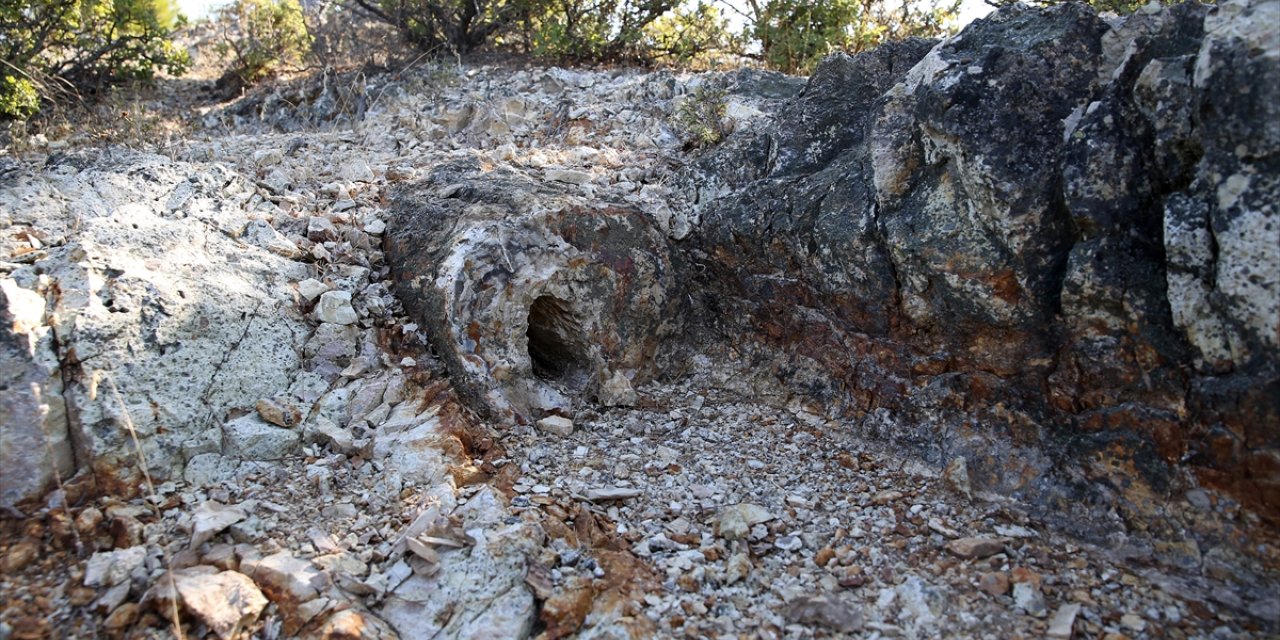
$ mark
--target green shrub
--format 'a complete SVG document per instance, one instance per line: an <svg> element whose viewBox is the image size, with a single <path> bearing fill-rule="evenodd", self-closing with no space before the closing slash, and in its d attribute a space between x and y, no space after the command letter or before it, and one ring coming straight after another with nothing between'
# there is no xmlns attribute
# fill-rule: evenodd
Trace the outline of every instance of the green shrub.
<svg viewBox="0 0 1280 640"><path fill-rule="evenodd" d="M726 89L702 86L680 101L673 119L673 126L682 139L686 148L706 148L720 143L730 131L731 123L726 119L727 107L727 93Z"/></svg>
<svg viewBox="0 0 1280 640"><path fill-rule="evenodd" d="M222 54L233 56L232 65L223 81L234 78L242 85L252 85L274 74L283 66L300 64L309 52L312 41L298 0L237 0L221 11L218 18L223 34L219 49Z"/></svg>
<svg viewBox="0 0 1280 640"><path fill-rule="evenodd" d="M655 60L683 66L714 66L719 54L737 54L741 49L741 43L730 33L728 22L716 6L700 1L691 9L677 8L664 14L645 27L645 44L650 56Z"/></svg>
<svg viewBox="0 0 1280 640"><path fill-rule="evenodd" d="M483 46L495 36L512 30L535 0L350 0L353 4L375 17L398 28L410 42L425 51L437 53L468 53Z"/></svg>
<svg viewBox="0 0 1280 640"><path fill-rule="evenodd" d="M0 5L0 53L4 57L0 71L0 115L12 118L29 116L38 108L40 99L51 100L57 95L98 90L128 81L152 79L158 71L181 74L189 63L189 55L172 42L171 35L183 22L171 0L1 0Z"/></svg>
<svg viewBox="0 0 1280 640"><path fill-rule="evenodd" d="M34 84L28 79L11 75L4 75L0 80L0 118L25 119L36 113L39 109L39 95Z"/></svg>

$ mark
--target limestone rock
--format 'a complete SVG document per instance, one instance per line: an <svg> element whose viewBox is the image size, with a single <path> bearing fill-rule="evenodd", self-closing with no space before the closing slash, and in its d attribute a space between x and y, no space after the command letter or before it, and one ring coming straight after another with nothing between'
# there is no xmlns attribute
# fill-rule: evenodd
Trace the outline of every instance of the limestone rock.
<svg viewBox="0 0 1280 640"><path fill-rule="evenodd" d="M223 425L224 454L246 460L276 460L296 453L300 445L301 437L297 431L270 424L263 420L256 413L244 416Z"/></svg>
<svg viewBox="0 0 1280 640"><path fill-rule="evenodd" d="M245 559L241 565L241 571L253 579L271 601L294 607L318 597L329 585L330 581L326 574L306 560L297 558L284 551L259 559Z"/></svg>
<svg viewBox="0 0 1280 640"><path fill-rule="evenodd" d="M192 535L190 547L196 549L230 526L245 519L248 515L242 508L235 506L229 506L210 501L206 501L200 504L192 514Z"/></svg>
<svg viewBox="0 0 1280 640"><path fill-rule="evenodd" d="M359 319L351 303L351 293L343 291L328 291L320 295L319 300L313 313L317 321L339 325L349 325L354 323Z"/></svg>
<svg viewBox="0 0 1280 640"><path fill-rule="evenodd" d="M638 400L638 395L632 387L629 379L621 372L615 372L606 382L601 385L598 394L599 403L607 407L622 406L634 406Z"/></svg>
<svg viewBox="0 0 1280 640"><path fill-rule="evenodd" d="M437 167L421 185L403 191L393 208L384 242L400 299L422 325L435 328L430 334L458 390L473 401L473 405L505 421L530 420L547 412L571 414L576 401L595 395L593 387L616 370L636 371L633 383L644 382L653 370L652 357L661 341L676 328L669 308L681 299L667 239L646 214L629 206L595 201L577 190L568 191L554 182L538 183L522 174L504 169L484 172L475 163L459 162ZM485 287L473 286L477 273L487 273Z"/></svg>
<svg viewBox="0 0 1280 640"><path fill-rule="evenodd" d="M223 640L235 637L255 622L268 602L261 592L247 576L234 571L225 571L210 575L179 575L174 578L175 588L183 608Z"/></svg>
<svg viewBox="0 0 1280 640"><path fill-rule="evenodd" d="M739 540L745 538L750 529L755 525L772 520L776 517L761 506L749 503L741 503L722 508L717 518L717 530L720 536L728 540Z"/></svg>
<svg viewBox="0 0 1280 640"><path fill-rule="evenodd" d="M143 566L146 556L146 546L136 546L112 551L103 551L93 554L86 563L83 581L85 586L94 587L112 587L123 583L128 580L133 572Z"/></svg>
<svg viewBox="0 0 1280 640"><path fill-rule="evenodd" d="M572 434L574 429L574 424L571 419L560 416L548 416L537 421L538 428L547 433L564 437Z"/></svg>
<svg viewBox="0 0 1280 640"><path fill-rule="evenodd" d="M984 558L1002 552L1005 545L999 540L989 538L973 537L965 537L948 542L946 546L949 551L960 558L971 559Z"/></svg>

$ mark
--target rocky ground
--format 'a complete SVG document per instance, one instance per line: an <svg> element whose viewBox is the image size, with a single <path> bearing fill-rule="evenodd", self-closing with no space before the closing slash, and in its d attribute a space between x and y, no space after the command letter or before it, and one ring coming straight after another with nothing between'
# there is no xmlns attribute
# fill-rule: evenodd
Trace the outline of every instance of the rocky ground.
<svg viewBox="0 0 1280 640"><path fill-rule="evenodd" d="M0 538L0 639L55 637L467 638L544 637L865 637L1244 638L1276 631L1276 604L1240 597L1238 585L1269 580L1242 571L1226 549L1092 545L1056 533L1007 497L972 491L962 460L942 471L870 441L817 408L737 394L705 357L692 359L683 374L641 385L610 407L582 405L569 415L516 426L493 425L461 404L426 335L396 299L381 244L391 199L437 167L462 161L556 185L589 202L624 202L655 217L673 237L688 230L673 201L672 173L692 158L670 121L678 103L700 85L730 87L727 113L739 130L763 124L801 81L749 71L703 75L533 68L421 65L394 76L323 76L304 79L195 116L191 138L161 155L54 143L0 158L0 276L9 317L35 357L31 375L56 381L73 418L24 449L9 446L6 466L44 455L67 472L49 498L36 503L6 499ZM1170 512L1207 515L1246 526L1257 521L1225 497L1198 490L1177 499ZM115 466L72 471L62 459L108 453ZM52 424L47 409L30 423Z"/></svg>

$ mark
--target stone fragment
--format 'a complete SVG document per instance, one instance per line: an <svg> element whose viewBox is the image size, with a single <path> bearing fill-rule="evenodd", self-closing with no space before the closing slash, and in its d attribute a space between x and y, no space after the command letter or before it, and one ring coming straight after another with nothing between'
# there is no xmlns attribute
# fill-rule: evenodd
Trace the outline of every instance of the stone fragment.
<svg viewBox="0 0 1280 640"><path fill-rule="evenodd" d="M245 460L278 460L296 453L300 447L301 437L297 431L276 426L263 421L256 413L243 416L223 425L224 455Z"/></svg>
<svg viewBox="0 0 1280 640"><path fill-rule="evenodd" d="M9 547L9 551L4 557L3 562L0 566L0 570L6 575L12 575L24 569L35 561L40 556L40 546L38 542L31 540L21 540Z"/></svg>
<svg viewBox="0 0 1280 640"><path fill-rule="evenodd" d="M1007 575L1003 572L988 572L982 574L979 579L979 589L993 596L1001 596L1009 593L1010 581Z"/></svg>
<svg viewBox="0 0 1280 640"><path fill-rule="evenodd" d="M1081 609L1080 603L1071 603L1060 606L1055 612L1049 621L1046 636L1049 638L1062 639L1066 640L1071 638L1073 631L1074 622Z"/></svg>
<svg viewBox="0 0 1280 640"><path fill-rule="evenodd" d="M397 637L395 633L384 621L368 612L351 609L346 609L332 614L315 634L316 640L391 640Z"/></svg>
<svg viewBox="0 0 1280 640"><path fill-rule="evenodd" d="M241 564L241 570L257 584L271 601L295 606L313 599L329 586L329 580L326 574L308 561L294 557L286 550L260 559L244 559Z"/></svg>
<svg viewBox="0 0 1280 640"><path fill-rule="evenodd" d="M103 627L110 631L121 634L133 626L140 616L141 608L137 603L124 603L114 609L111 613L103 622Z"/></svg>
<svg viewBox="0 0 1280 640"><path fill-rule="evenodd" d="M623 406L634 406L638 400L638 395L634 390L629 380L622 372L617 371L606 382L602 384L598 392L599 403L606 407Z"/></svg>
<svg viewBox="0 0 1280 640"><path fill-rule="evenodd" d="M235 637L254 623L268 602L259 589L249 577L234 571L224 571L213 575L180 575L174 578L174 585L183 607L223 640Z"/></svg>
<svg viewBox="0 0 1280 640"><path fill-rule="evenodd" d="M112 551L103 551L93 554L86 563L83 581L84 585L90 587L111 587L122 583L129 578L133 571L143 565L146 555L146 546L139 545L134 547Z"/></svg>
<svg viewBox="0 0 1280 640"><path fill-rule="evenodd" d="M265 398L257 402L255 406L259 416L268 423L287 428L295 427L301 422L302 416L301 410L291 402L284 398L276 397L274 398Z"/></svg>
<svg viewBox="0 0 1280 640"><path fill-rule="evenodd" d="M824 547L815 554L814 561L819 567L825 567L831 560L835 558L835 551L830 547Z"/></svg>
<svg viewBox="0 0 1280 640"><path fill-rule="evenodd" d="M232 525L245 519L248 514L241 508L237 506L229 506L213 501L207 501L200 504L193 513L192 535L190 548L196 549L206 542L212 539L219 533Z"/></svg>
<svg viewBox="0 0 1280 640"><path fill-rule="evenodd" d="M639 488L623 487L611 487L609 488L595 488L587 490L585 495L587 499L594 502L614 500L620 500L632 498L640 496L643 492Z"/></svg>
<svg viewBox="0 0 1280 640"><path fill-rule="evenodd" d="M783 615L787 620L804 625L818 625L839 633L851 634L860 630L864 625L862 609L855 604L830 595L819 595L817 596L801 596L789 602L783 610Z"/></svg>
<svg viewBox="0 0 1280 640"><path fill-rule="evenodd" d="M255 220L248 222L240 236L247 243L266 250L274 254L287 258L296 258L302 255L302 250L291 240L286 237L264 220Z"/></svg>
<svg viewBox="0 0 1280 640"><path fill-rule="evenodd" d="M313 278L308 278L298 283L298 291L300 295L305 301L310 302L329 290L329 286L322 282Z"/></svg>
<svg viewBox="0 0 1280 640"><path fill-rule="evenodd" d="M1002 552L1004 548L1004 543L996 539L977 537L968 537L949 541L945 547L953 554L964 559L984 558Z"/></svg>
<svg viewBox="0 0 1280 640"><path fill-rule="evenodd" d="M748 502L723 507L717 519L717 530L720 536L728 540L740 540L746 537L752 526L772 520L775 516L763 507Z"/></svg>
<svg viewBox="0 0 1280 640"><path fill-rule="evenodd" d="M972 489L968 471L967 460L964 456L959 456L952 460L947 466L944 471L944 477L951 488L958 493L967 499L972 500Z"/></svg>
<svg viewBox="0 0 1280 640"><path fill-rule="evenodd" d="M751 573L752 565L749 555L743 552L739 552L730 556L726 563L724 578L726 585L732 585L746 578Z"/></svg>
<svg viewBox="0 0 1280 640"><path fill-rule="evenodd" d="M326 217L322 216L312 216L308 218L307 231L307 238L314 242L321 242L335 240L339 238L339 233L333 222Z"/></svg>
<svg viewBox="0 0 1280 640"><path fill-rule="evenodd" d="M573 433L574 425L573 421L568 418L553 415L538 420L536 424L543 431L553 435L564 436L568 436Z"/></svg>
<svg viewBox="0 0 1280 640"><path fill-rule="evenodd" d="M1029 582L1020 582L1013 585L1013 590L1012 594L1015 606L1034 617L1045 617L1048 613L1048 609L1040 589L1036 584Z"/></svg>
<svg viewBox="0 0 1280 640"><path fill-rule="evenodd" d="M344 291L327 291L321 295L313 313L314 317L321 322L337 325L351 325L357 321L358 317L351 303L351 293Z"/></svg>
<svg viewBox="0 0 1280 640"><path fill-rule="evenodd" d="M261 149L254 152L253 157L254 164L260 167L266 167L278 164L283 160L284 154L280 149Z"/></svg>
<svg viewBox="0 0 1280 640"><path fill-rule="evenodd" d="M358 159L343 164L340 175L343 179L352 182L372 182L376 180L376 175L368 163L363 160Z"/></svg>
<svg viewBox="0 0 1280 640"><path fill-rule="evenodd" d="M546 173L547 180L566 183L576 185L583 185L591 180L591 174L582 171L565 169L549 169Z"/></svg>
<svg viewBox="0 0 1280 640"><path fill-rule="evenodd" d="M544 602L540 617L546 628L547 638L561 638L571 635L581 627L592 608L594 593L590 580L579 576L574 576L566 581Z"/></svg>

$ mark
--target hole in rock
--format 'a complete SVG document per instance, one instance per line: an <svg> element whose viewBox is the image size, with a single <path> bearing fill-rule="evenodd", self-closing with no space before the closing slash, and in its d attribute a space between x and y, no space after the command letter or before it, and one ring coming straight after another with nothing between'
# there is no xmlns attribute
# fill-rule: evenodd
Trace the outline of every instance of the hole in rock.
<svg viewBox="0 0 1280 640"><path fill-rule="evenodd" d="M563 385L574 390L584 389L589 378L589 370L586 345L580 323L565 302L552 296L541 296L531 305L528 320L528 350L534 375L542 380Z"/></svg>

